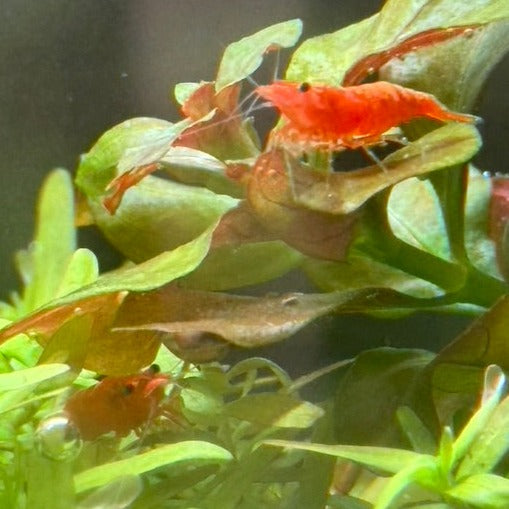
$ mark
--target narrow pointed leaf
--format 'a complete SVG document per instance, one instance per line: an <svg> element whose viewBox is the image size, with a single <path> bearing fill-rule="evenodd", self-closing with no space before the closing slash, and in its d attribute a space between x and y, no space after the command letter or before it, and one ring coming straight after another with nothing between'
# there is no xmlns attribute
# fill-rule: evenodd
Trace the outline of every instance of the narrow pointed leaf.
<svg viewBox="0 0 509 509"><path fill-rule="evenodd" d="M63 273L69 261L76 246L76 234L74 226L74 199L71 178L65 170L57 170L49 175L42 188L38 204L37 225L33 246L30 253L31 261L31 278L25 289L23 298L27 313L43 305L56 296L62 280Z"/></svg>
<svg viewBox="0 0 509 509"><path fill-rule="evenodd" d="M70 368L65 364L48 364L7 373L0 374L0 391L2 392L10 390L19 390L50 379L68 372Z"/></svg>
<svg viewBox="0 0 509 509"><path fill-rule="evenodd" d="M369 468L373 468L388 473L396 473L421 458L429 458L425 461L434 460L433 456L422 455L411 451L381 447L338 445L315 444L302 442L279 440L267 440L262 443L267 445L316 452L354 461Z"/></svg>
<svg viewBox="0 0 509 509"><path fill-rule="evenodd" d="M509 480L500 476L487 473L470 476L461 482L447 491L447 495L460 503L470 505L474 507L481 507L484 509L504 509L509 506Z"/></svg>
<svg viewBox="0 0 509 509"><path fill-rule="evenodd" d="M107 484L125 475L138 475L166 465L182 464L199 465L206 463L222 463L232 459L231 453L226 450L212 443L196 441L185 441L174 444L165 445L123 460L120 460L95 467L77 474L74 479L76 493L80 493L89 489Z"/></svg>

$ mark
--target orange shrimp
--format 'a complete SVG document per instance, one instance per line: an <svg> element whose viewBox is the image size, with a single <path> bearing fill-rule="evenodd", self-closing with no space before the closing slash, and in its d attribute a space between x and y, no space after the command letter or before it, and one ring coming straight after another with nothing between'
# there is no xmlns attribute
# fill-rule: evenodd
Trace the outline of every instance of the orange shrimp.
<svg viewBox="0 0 509 509"><path fill-rule="evenodd" d="M300 153L312 150L339 151L345 149L353 149L381 143L388 138L385 133L389 130L413 119L421 117L443 121L452 121L474 123L478 117L451 111L437 101L432 95L382 81L346 87L337 87L278 81L268 85L257 87L256 92L279 110L285 121L285 125L272 135L272 143L294 153Z"/></svg>
<svg viewBox="0 0 509 509"><path fill-rule="evenodd" d="M84 440L93 440L104 433L113 432L120 437L126 436L132 430L139 430L153 418L161 413L159 405L164 396L164 387L168 382L168 377L155 371L151 368L139 374L119 377L107 377L93 387L76 393L67 402L64 409L70 420L78 429Z"/></svg>

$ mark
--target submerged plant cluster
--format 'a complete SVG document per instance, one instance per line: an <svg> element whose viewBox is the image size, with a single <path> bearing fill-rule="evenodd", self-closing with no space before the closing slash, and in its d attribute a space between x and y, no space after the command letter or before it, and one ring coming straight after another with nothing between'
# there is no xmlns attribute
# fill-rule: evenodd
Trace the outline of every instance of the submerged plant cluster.
<svg viewBox="0 0 509 509"><path fill-rule="evenodd" d="M174 91L184 118L176 123L154 118L134 118L109 129L81 159L74 181L66 171L56 170L46 178L38 203L34 243L15 257L24 288L0 307L0 507L20 508L325 508L504 508L509 506L507 426L509 415L505 368L509 366L508 227L508 181L487 176L470 163L482 144L474 123L439 123L418 117L369 142L333 141L339 159L355 145L370 152L374 161L350 171L335 171L332 154L319 139L324 120L307 100L310 139L292 139L291 119L284 115L266 142L261 142L249 115L241 112L249 98L242 90L269 52L296 45L302 30L300 19L271 26L226 47L215 81L177 84ZM509 4L504 0L424 0L416 2L387 1L380 13L338 31L304 41L292 55L285 77L298 94L318 85L331 95L366 82L389 82L431 94L450 111L469 112L488 74L509 48ZM248 349L285 340L314 320L327 314L370 313L393 318L419 310L472 314L475 322L437 354L425 349L379 348L362 352L354 360L330 359L330 366L295 379L268 359L249 357L231 366L220 363L229 348ZM95 254L77 246L77 228L94 223L127 260L120 269L100 274ZM317 291L249 296L235 290L275 280L292 270L302 271ZM382 125L379 114L400 118L402 103L390 103L381 92L374 100L382 105L372 120ZM314 384L327 374L328 391L314 391ZM381 142L394 150L380 156Z"/></svg>

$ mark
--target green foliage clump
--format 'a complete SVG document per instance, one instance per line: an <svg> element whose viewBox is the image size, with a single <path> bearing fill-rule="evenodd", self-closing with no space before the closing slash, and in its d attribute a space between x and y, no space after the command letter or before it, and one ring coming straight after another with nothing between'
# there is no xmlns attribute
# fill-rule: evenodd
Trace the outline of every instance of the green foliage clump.
<svg viewBox="0 0 509 509"><path fill-rule="evenodd" d="M130 119L105 132L80 162L74 183L81 194L80 204L109 241L127 257L125 266L100 275L94 254L77 246L75 189L67 171L57 170L48 175L38 202L36 233L32 245L15 257L24 288L0 307L0 506L17 508L297 508L503 508L509 506L506 371L509 367L507 273L507 235L494 227L503 215L493 203L492 182L470 163L482 143L475 125L451 123L439 127L418 119L398 128L408 140L376 164L347 172L332 172L330 154L312 150L303 157L261 143L250 119L241 114L241 88L271 50L295 46L303 26L299 19L266 28L227 47L214 82L180 83L174 91L185 118L175 123L151 118ZM305 41L293 54L286 74L287 80L335 87L352 86L370 76L431 93L451 110L470 111L488 73L509 48L509 7L505 0L388 2L379 13L350 27ZM375 348L294 380L274 362L253 356L228 367L219 362L228 348L254 348L286 339L315 319L329 314L368 313L394 318L418 309L476 316L473 325L437 354L423 349ZM84 440L80 422L67 405L74 393L95 395L87 410L98 421L117 404L128 405L134 387L124 384L105 407L94 389L135 376L154 361L168 381L162 403L147 389L146 399L156 401L142 428L135 426L127 436L115 429L93 440ZM274 280L292 270L301 270L317 288L316 293L288 293L258 297L233 293L237 289ZM318 392L316 381L326 379L327 390ZM169 179L150 175L160 169Z"/></svg>

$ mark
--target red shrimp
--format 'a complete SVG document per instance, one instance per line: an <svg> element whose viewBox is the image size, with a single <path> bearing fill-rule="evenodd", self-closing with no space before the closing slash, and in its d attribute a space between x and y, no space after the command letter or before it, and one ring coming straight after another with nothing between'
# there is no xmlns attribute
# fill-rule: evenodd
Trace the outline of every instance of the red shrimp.
<svg viewBox="0 0 509 509"><path fill-rule="evenodd" d="M138 431L152 419L161 413L159 407L164 395L164 387L168 382L168 377L151 369L138 374L119 377L107 377L93 387L76 393L67 402L64 409L70 420L78 429L84 440L93 440L104 433L113 432L120 437L126 436L132 430Z"/></svg>
<svg viewBox="0 0 509 509"><path fill-rule="evenodd" d="M342 86L347 86L358 85L371 74L377 71L385 64L394 58L400 58L411 52L447 41L458 36L470 37L482 25L468 25L445 28L434 28L413 35L408 37L392 47L382 51L368 55L358 61L346 72L342 82Z"/></svg>
<svg viewBox="0 0 509 509"><path fill-rule="evenodd" d="M381 143L387 138L384 134L389 130L413 119L421 117L443 121L452 121L474 123L478 117L451 111L437 101L432 95L382 81L347 87L337 87L294 83L279 81L269 85L257 87L256 92L279 110L285 121L285 125L272 135L272 143L295 153L300 153L312 150L336 151L346 149L353 149Z"/></svg>

